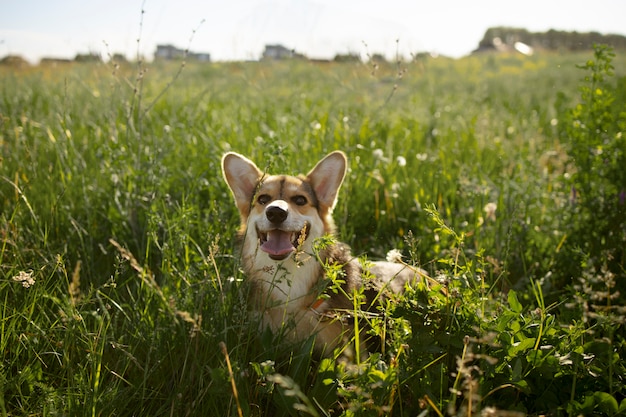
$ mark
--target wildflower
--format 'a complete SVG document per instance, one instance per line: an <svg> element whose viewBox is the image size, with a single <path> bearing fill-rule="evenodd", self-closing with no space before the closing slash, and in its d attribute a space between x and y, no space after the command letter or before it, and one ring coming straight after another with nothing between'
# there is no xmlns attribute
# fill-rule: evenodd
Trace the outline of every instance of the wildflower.
<svg viewBox="0 0 626 417"><path fill-rule="evenodd" d="M416 153L416 158L420 161L426 161L428 159L428 155L425 153L418 153L417 155Z"/></svg>
<svg viewBox="0 0 626 417"><path fill-rule="evenodd" d="M402 256L401 252L397 249L393 249L389 251L388 251L386 256L386 260L389 262L398 263L402 263Z"/></svg>
<svg viewBox="0 0 626 417"><path fill-rule="evenodd" d="M401 189L401 185L398 183L394 183L391 185L392 197L394 198L398 198L399 196L399 192Z"/></svg>
<svg viewBox="0 0 626 417"><path fill-rule="evenodd" d="M375 151L371 152L375 159L382 160L384 159L384 153L382 149L378 148L376 149L373 150Z"/></svg>
<svg viewBox="0 0 626 417"><path fill-rule="evenodd" d="M495 221L496 219L496 214L497 206L495 203L491 202L489 203L488 203L484 206L483 211L485 212L485 216L487 220L490 220Z"/></svg>
<svg viewBox="0 0 626 417"><path fill-rule="evenodd" d="M35 280L32 276L33 272L31 271L27 272L23 271L20 271L18 275L14 276L12 279L17 282L21 283L24 288L28 288L35 284Z"/></svg>
<svg viewBox="0 0 626 417"><path fill-rule="evenodd" d="M396 158L397 164L401 167L407 166L406 165L406 160L403 156L399 156Z"/></svg>

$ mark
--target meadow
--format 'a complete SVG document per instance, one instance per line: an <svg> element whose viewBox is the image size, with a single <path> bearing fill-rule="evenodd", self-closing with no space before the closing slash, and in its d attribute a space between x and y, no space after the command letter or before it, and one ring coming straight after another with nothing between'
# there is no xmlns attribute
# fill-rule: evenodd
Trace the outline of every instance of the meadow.
<svg viewBox="0 0 626 417"><path fill-rule="evenodd" d="M268 416L617 415L626 413L625 253L626 243L626 58L600 47L583 54L475 55L456 60L429 57L398 63L314 63L298 60L237 63L166 63L78 64L20 69L0 66L0 414L14 416ZM403 261L426 269L440 285L418 285L368 319L383 349L353 365L312 357L310 341L295 349L286 349L274 335L258 332L246 313L246 281L239 268L235 238L239 217L220 171L220 156L229 149L246 155L271 172L306 173L326 152L343 149L351 164L334 213L339 235L361 259L383 259L392 248L402 253Z"/></svg>

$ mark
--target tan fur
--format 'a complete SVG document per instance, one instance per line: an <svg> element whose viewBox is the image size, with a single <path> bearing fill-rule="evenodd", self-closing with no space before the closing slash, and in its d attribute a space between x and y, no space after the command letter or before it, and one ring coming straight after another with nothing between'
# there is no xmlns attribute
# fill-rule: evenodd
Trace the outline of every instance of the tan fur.
<svg viewBox="0 0 626 417"><path fill-rule="evenodd" d="M320 298L326 283L323 267L313 250L315 239L335 233L332 211L347 169L347 158L343 152L335 151L323 158L306 176L272 175L263 172L249 159L232 152L225 154L222 160L223 175L232 192L241 217L240 236L242 240L241 256L243 269L251 284L251 307L260 317L260 324L276 334L284 334L289 341L297 342L316 335L316 352L328 356L336 348L345 345L353 336L353 327L350 321L340 319L344 313L353 309L351 300L340 293L329 292ZM400 293L407 283L423 272L400 264L385 262L375 262L369 271L377 278L367 283L370 289L364 293L369 296L365 307L372 308L380 291L386 289ZM319 253L322 262L341 265L345 276L344 292L350 294L363 285L362 270L346 245L337 242Z"/></svg>

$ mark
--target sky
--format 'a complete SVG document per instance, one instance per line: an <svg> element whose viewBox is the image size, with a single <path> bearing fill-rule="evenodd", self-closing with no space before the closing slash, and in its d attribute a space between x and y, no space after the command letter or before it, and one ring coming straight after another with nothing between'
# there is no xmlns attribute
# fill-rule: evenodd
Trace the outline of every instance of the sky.
<svg viewBox="0 0 626 417"><path fill-rule="evenodd" d="M356 53L364 56L379 53L391 59L397 54L407 57L418 52L429 52L460 58L475 49L488 27L503 26L523 28L533 31L545 31L551 29L585 32L592 31L626 35L626 0L527 0L521 1L493 0L159 0L0 0L0 56L20 55L35 64L43 57L74 58L77 53L97 53L105 57L118 53L134 58L139 54L152 60L157 44L170 44L196 52L208 52L215 61L259 59L266 44L281 44L311 58L332 58L338 53Z"/></svg>

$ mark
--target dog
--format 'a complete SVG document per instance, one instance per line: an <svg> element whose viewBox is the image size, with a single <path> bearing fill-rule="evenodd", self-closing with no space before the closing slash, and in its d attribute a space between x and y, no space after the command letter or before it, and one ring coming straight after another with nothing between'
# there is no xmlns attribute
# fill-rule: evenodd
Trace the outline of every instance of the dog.
<svg viewBox="0 0 626 417"><path fill-rule="evenodd" d="M275 334L281 334L290 342L300 342L315 336L314 351L322 357L330 357L337 348L341 348L344 356L367 355L365 326L361 325L356 338L360 310L374 312L385 293L402 293L407 285L426 273L402 263L372 262L367 269L353 256L348 246L333 239L335 228L332 216L338 193L347 171L347 157L342 151L333 151L321 160L305 175L271 175L261 170L248 158L233 152L226 153L222 159L223 176L233 195L242 222L239 231L242 269L250 284L250 308L258 317L263 330L268 328ZM328 290L332 283L326 272L332 265L339 269L339 288ZM362 294L355 305L355 295Z"/></svg>

